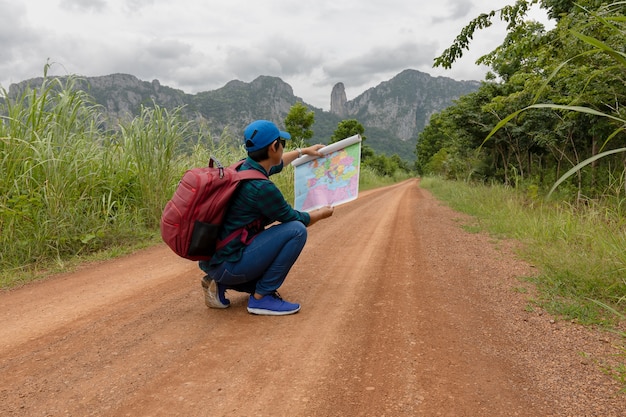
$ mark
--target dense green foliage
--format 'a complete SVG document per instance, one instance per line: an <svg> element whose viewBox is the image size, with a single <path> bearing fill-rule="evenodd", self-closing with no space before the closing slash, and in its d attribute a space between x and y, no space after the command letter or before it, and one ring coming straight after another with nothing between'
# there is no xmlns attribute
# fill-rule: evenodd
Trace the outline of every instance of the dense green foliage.
<svg viewBox="0 0 626 417"><path fill-rule="evenodd" d="M364 141L368 138L364 135L365 129L362 124L355 119L347 119L340 122L335 130L331 136L329 143L334 143L357 134L361 136L362 141Z"/></svg>
<svg viewBox="0 0 626 417"><path fill-rule="evenodd" d="M315 118L315 112L311 111L302 103L298 102L291 108L285 119L286 130L290 133L293 146L301 148L306 147L310 145L309 141L313 136L314 131L310 128L314 124Z"/></svg>
<svg viewBox="0 0 626 417"><path fill-rule="evenodd" d="M624 2L607 3L593 0L573 1L519 1L500 10L500 18L509 23L507 36L503 43L491 53L481 58L479 62L491 66L492 74L477 92L462 97L451 107L432 117L430 123L419 136L416 152L418 156L417 166L418 172L442 174L449 178L470 178L547 190L571 168L588 161L588 166L571 172L569 178L560 185L560 194L580 198L614 195L620 203L626 190L624 152L613 152L600 159L593 156L623 147L626 139L626 118L620 104L625 102L626 88L626 23ZM436 60L436 65L450 66L468 46L474 30L489 26L496 10L472 21L447 51ZM546 31L542 24L522 19L532 4L541 4L557 22L553 30Z"/></svg>
<svg viewBox="0 0 626 417"><path fill-rule="evenodd" d="M346 138L356 135L360 135L362 142L361 148L362 166L365 167L383 177L391 177L399 179L408 178L411 174L412 169L410 168L408 163L396 154L389 156L382 154L376 154L372 148L365 144L367 137L364 135L365 129L356 119L347 119L340 122L331 137L330 143L334 143Z"/></svg>

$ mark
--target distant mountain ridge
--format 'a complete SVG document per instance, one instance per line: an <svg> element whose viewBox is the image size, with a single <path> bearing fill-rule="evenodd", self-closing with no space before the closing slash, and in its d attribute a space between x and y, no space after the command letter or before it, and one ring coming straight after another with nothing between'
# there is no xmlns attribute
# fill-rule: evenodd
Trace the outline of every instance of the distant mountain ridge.
<svg viewBox="0 0 626 417"><path fill-rule="evenodd" d="M336 84L331 95L331 112L346 118L353 118L370 128L378 128L391 133L396 137L404 141L410 141L417 138L417 134L423 130L431 116L451 105L453 101L461 96L477 90L481 84L476 81L457 81L443 77L433 77L425 73L413 70L405 70L390 80L369 89L351 101L341 102L343 83Z"/></svg>
<svg viewBox="0 0 626 417"><path fill-rule="evenodd" d="M236 80L231 81L219 89L191 94L163 85L156 79L151 82L143 81L130 74L113 74L104 76L76 78L77 87L89 93L97 103L103 106L110 120L114 122L131 118L139 114L141 105L150 106L154 103L168 109L184 106L182 113L194 120L206 120L213 138L219 138L225 129L237 137L241 136L244 127L253 119L269 119L281 124L294 104L300 101L315 113L314 136L311 143L327 143L340 121L346 119L357 119L365 128L366 143L377 152L390 155L395 153L407 160L412 160L418 135L423 129L431 115L448 107L459 97L477 90L480 85L479 81L458 81L444 77L433 77L425 73L410 69L401 72L393 78L367 90L352 100L347 100L343 83L336 84L330 94L331 110L325 111L308 104L301 98L294 95L292 87L277 77L261 76L249 83ZM15 97L29 85L35 87L42 84L43 78L34 78L9 86L9 97Z"/></svg>

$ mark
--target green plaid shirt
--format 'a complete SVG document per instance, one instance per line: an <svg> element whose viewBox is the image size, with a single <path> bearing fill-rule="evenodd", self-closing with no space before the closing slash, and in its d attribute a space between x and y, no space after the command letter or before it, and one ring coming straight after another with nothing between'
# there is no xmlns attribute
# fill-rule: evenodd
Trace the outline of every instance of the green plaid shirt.
<svg viewBox="0 0 626 417"><path fill-rule="evenodd" d="M271 168L269 175L261 165L251 159L247 158L240 170L255 169L268 176L267 180L250 180L242 181L231 200L229 209L226 213L222 229L219 238L224 239L233 233L243 228L247 228L248 240L265 229L267 225L276 222L283 223L293 221L299 221L306 225L310 224L310 214L293 209L273 182L269 180L269 176L282 172L283 164ZM210 261L211 266L217 265L226 261L231 262L236 262L241 259L242 253L246 245L241 236L232 240L225 246L216 252Z"/></svg>

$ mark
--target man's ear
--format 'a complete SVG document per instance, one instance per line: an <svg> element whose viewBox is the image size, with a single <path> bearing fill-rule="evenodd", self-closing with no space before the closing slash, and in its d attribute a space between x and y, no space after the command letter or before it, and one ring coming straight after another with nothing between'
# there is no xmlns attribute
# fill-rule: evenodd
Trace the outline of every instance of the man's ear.
<svg viewBox="0 0 626 417"><path fill-rule="evenodd" d="M269 145L267 149L267 156L268 158L272 158L274 154L278 152L277 149L276 145L272 143L272 144Z"/></svg>

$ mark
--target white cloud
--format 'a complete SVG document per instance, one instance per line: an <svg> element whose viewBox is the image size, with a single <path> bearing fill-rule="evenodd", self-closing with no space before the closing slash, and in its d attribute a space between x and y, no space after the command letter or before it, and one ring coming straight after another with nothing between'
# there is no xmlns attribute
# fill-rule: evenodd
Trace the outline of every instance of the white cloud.
<svg viewBox="0 0 626 417"><path fill-rule="evenodd" d="M467 56L450 70L432 68L433 59L449 46L463 27L480 13L511 4L514 0L444 0L424 4L402 0L322 0L315 2L294 2L290 0L270 0L255 2L244 0L215 1L211 0L34 0L23 2L0 0L0 85L6 89L12 83L43 75L42 69L48 59L55 63L49 73L56 75L76 74L86 76L128 73L144 80L160 79L161 83L191 93L219 88L234 78L248 82L261 75L278 76L292 86L296 95L313 105L328 109L331 90L335 83L344 82L349 99L409 68L457 79L482 79L487 69L474 66L474 60L502 43L505 25L498 24L476 35Z"/></svg>
<svg viewBox="0 0 626 417"><path fill-rule="evenodd" d="M106 8L106 0L62 0L59 4L61 8L65 8L71 10L83 11L92 12L103 12Z"/></svg>

